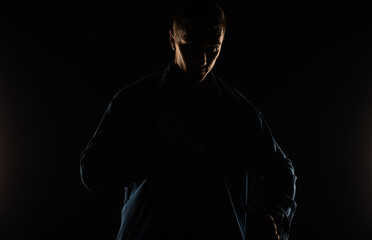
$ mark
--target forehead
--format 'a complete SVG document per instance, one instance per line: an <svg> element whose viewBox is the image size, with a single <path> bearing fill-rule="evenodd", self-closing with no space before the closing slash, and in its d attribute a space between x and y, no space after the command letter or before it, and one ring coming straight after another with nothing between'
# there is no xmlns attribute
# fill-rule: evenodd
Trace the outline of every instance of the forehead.
<svg viewBox="0 0 372 240"><path fill-rule="evenodd" d="M218 27L198 25L185 25L187 26L179 27L175 27L175 36L180 42L189 43L195 43L204 45L215 44L221 44L223 40L224 32L222 27Z"/></svg>

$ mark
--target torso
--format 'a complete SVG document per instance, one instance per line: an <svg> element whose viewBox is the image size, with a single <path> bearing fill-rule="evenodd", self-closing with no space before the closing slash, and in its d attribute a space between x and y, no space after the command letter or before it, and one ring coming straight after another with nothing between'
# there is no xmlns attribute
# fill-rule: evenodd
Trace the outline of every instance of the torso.
<svg viewBox="0 0 372 240"><path fill-rule="evenodd" d="M165 143L169 149L169 160L167 164L166 174L167 182L166 190L169 198L164 210L164 224L171 224L175 226L193 226L202 225L204 217L206 201L205 165L203 163L205 156L205 120L204 116L205 110L205 92L201 89L194 89L189 91L185 90L174 91L170 99L174 107L165 112L159 117L161 124L158 126Z"/></svg>

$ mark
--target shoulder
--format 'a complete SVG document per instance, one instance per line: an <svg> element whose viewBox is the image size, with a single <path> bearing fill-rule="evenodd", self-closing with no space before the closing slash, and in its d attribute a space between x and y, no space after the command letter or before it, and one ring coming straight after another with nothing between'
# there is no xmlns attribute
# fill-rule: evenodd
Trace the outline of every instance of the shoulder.
<svg viewBox="0 0 372 240"><path fill-rule="evenodd" d="M229 99L237 104L245 108L247 107L255 111L260 111L258 107L245 95L239 90L230 82L222 80L222 79L217 76L215 76L215 78L220 89L222 98L225 99Z"/></svg>
<svg viewBox="0 0 372 240"><path fill-rule="evenodd" d="M112 116L122 112L121 109L125 109L130 111L135 109L142 104L146 104L156 91L157 88L161 82L162 78L162 72L161 71L148 75L134 82L123 87L116 92L113 97L112 97L106 112L110 116Z"/></svg>
<svg viewBox="0 0 372 240"><path fill-rule="evenodd" d="M251 121L256 121L262 129L263 119L262 113L259 107L239 90L230 82L222 80L222 79L216 76L215 77L216 80L221 92L221 96L223 101L228 103L228 107L232 109L236 112L243 122L247 120Z"/></svg>
<svg viewBox="0 0 372 240"><path fill-rule="evenodd" d="M119 99L129 97L142 97L155 92L157 88L161 83L163 71L160 71L146 76L136 81L121 88L113 97L113 99Z"/></svg>

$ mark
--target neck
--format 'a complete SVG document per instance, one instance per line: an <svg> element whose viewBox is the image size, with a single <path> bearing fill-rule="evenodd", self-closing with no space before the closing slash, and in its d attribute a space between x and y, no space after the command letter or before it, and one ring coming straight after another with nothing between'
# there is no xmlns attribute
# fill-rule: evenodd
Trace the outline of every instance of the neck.
<svg viewBox="0 0 372 240"><path fill-rule="evenodd" d="M180 83L178 84L189 86L197 86L201 84L203 82L204 78L202 79L191 76L193 75L188 74L181 70L181 69L177 63L174 63L175 68L174 69L174 75L177 80Z"/></svg>
<svg viewBox="0 0 372 240"><path fill-rule="evenodd" d="M200 84L204 82L202 82L192 81L175 63L172 73L172 81L169 83L173 86L172 88L175 94L182 96L184 92L188 96L189 96L191 91L194 95L198 95L205 92L206 91L205 86L205 84Z"/></svg>

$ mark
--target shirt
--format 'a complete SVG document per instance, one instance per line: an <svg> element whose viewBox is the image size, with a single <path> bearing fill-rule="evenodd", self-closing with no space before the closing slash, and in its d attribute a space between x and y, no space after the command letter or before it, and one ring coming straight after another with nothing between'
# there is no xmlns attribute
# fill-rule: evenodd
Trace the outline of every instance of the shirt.
<svg viewBox="0 0 372 240"><path fill-rule="evenodd" d="M183 106L191 111L193 117L202 117L201 121L183 116L179 118L190 124L185 129L177 127L172 130L185 131L173 136L180 137L173 142L186 141L182 144L175 144L170 151L171 136L167 137L161 129L172 125L167 119L175 120L177 114L185 114L186 110L177 112L180 106L172 95L178 83L174 75L174 66L172 62L164 71L146 77L120 90L112 99L94 135L81 155L81 174L83 183L91 190L96 188L115 185L125 188L126 195L122 212L122 222L117 239L152 239L156 232L164 240L164 227L173 222L165 216L175 216L170 207L172 203L181 203L184 199L178 201L171 198L177 197L177 191L172 184L179 186L192 186L188 196L196 194L198 199L181 216L187 216L189 230L203 239L226 239L226 235L231 239L247 239L250 231L248 217L244 209L248 206L274 216L281 239L288 239L291 223L296 207L294 199L296 178L292 161L288 159L275 140L260 110L236 89L217 77L211 72L199 87L203 93L198 97L189 96L199 100L193 104L189 102ZM202 159L186 166L193 171L174 171L183 166L170 166L176 157L180 163L183 159ZM186 229L177 230L176 223L172 228L177 234ZM172 171L184 176L171 176ZM179 148L187 145L192 151ZM189 221L194 215L196 221ZM189 179L194 176L198 179Z"/></svg>

